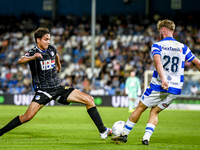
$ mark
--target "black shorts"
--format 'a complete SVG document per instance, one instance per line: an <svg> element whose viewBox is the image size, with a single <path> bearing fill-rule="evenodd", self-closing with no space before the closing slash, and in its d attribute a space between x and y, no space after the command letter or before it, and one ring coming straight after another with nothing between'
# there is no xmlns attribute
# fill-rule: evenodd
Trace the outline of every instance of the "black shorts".
<svg viewBox="0 0 200 150"><path fill-rule="evenodd" d="M51 101L51 100L55 100L62 104L67 105L71 104L68 101L67 103L67 98L72 91L75 89L73 88L71 88L67 86L61 86L55 89L38 90L35 94L32 100L32 102L35 102L39 104L43 104L45 105Z"/></svg>

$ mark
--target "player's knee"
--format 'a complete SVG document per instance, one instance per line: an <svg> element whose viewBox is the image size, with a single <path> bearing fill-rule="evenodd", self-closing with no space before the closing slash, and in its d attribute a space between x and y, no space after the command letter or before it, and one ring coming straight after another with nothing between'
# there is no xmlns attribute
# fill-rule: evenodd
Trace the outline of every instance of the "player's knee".
<svg viewBox="0 0 200 150"><path fill-rule="evenodd" d="M142 113L143 112L148 108L143 104L139 103L141 104L137 106L136 109L138 111Z"/></svg>
<svg viewBox="0 0 200 150"><path fill-rule="evenodd" d="M154 115L155 113L156 115L160 113L160 110L155 109L151 109L150 114Z"/></svg>
<svg viewBox="0 0 200 150"><path fill-rule="evenodd" d="M95 106L94 99L92 96L88 95L87 98L87 105Z"/></svg>
<svg viewBox="0 0 200 150"><path fill-rule="evenodd" d="M24 123L30 121L33 117L33 115L23 115L20 117L21 123Z"/></svg>

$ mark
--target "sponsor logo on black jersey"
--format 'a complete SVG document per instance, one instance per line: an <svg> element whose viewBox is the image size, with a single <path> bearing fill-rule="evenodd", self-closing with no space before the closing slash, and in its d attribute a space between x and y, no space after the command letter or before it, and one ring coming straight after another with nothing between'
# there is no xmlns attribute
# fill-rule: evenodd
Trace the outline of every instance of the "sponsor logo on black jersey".
<svg viewBox="0 0 200 150"><path fill-rule="evenodd" d="M55 60L47 60L43 61L40 61L42 71L43 70L47 70L52 69L55 65Z"/></svg>
<svg viewBox="0 0 200 150"><path fill-rule="evenodd" d="M50 52L52 56L54 56L54 52L52 51Z"/></svg>
<svg viewBox="0 0 200 150"><path fill-rule="evenodd" d="M38 100L40 99L40 95L36 95L35 99Z"/></svg>

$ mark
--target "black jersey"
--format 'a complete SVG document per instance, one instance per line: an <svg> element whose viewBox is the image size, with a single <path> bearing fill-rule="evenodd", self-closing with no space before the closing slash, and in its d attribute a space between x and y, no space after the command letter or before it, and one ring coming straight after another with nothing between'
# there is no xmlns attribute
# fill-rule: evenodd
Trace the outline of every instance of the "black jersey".
<svg viewBox="0 0 200 150"><path fill-rule="evenodd" d="M41 53L41 54L43 58L39 58L28 62L29 64L32 76L32 81L33 87L35 90L36 91L39 89L52 89L57 87L61 85L60 82L60 80L58 76L56 67L55 62L55 60L57 52L56 48L51 45L50 44L46 51L43 51L41 50L37 47L35 47L29 50L24 56L25 57L30 57L34 55L36 53Z"/></svg>

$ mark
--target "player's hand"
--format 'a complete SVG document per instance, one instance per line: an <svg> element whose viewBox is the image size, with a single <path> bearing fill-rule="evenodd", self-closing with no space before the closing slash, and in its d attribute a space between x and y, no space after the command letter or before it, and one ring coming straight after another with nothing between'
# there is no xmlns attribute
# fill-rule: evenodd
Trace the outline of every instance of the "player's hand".
<svg viewBox="0 0 200 150"><path fill-rule="evenodd" d="M167 81L162 81L161 87L165 90L168 90L169 89L169 85L168 85Z"/></svg>
<svg viewBox="0 0 200 150"><path fill-rule="evenodd" d="M39 58L43 59L42 55L40 54L42 53L36 53L33 55L33 59L38 59Z"/></svg>
<svg viewBox="0 0 200 150"><path fill-rule="evenodd" d="M57 73L61 72L60 71L60 68L57 67Z"/></svg>

